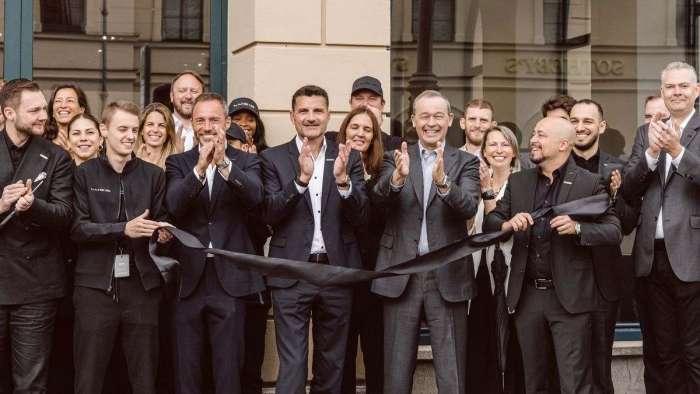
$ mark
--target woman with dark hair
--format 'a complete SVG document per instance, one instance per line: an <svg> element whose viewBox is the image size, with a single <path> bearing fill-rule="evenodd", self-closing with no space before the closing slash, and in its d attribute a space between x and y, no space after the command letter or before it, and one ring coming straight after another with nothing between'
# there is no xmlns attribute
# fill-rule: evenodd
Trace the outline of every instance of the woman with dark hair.
<svg viewBox="0 0 700 394"><path fill-rule="evenodd" d="M260 153L268 147L265 140L265 128L259 114L259 110L256 102L249 98L241 97L233 100L229 105L229 115L232 121L240 126L245 131L247 139L247 143L242 145L242 150L252 153Z"/></svg>
<svg viewBox="0 0 700 394"><path fill-rule="evenodd" d="M84 162L97 156L102 148L103 140L99 127L99 122L95 117L88 113L83 112L73 117L67 125L68 135L68 150L76 166Z"/></svg>
<svg viewBox="0 0 700 394"><path fill-rule="evenodd" d="M367 394L382 393L383 389L383 319L382 302L379 296L372 294L370 290L371 281L354 285L352 311L349 328L342 388L341 393L355 393L356 383L356 360L359 337L362 350L365 369L366 390ZM339 130L337 140L351 145L353 149L360 152L365 172L366 190L372 190L378 180L383 161L384 151L378 117L378 111L372 107L361 106L351 111L344 119ZM379 248L379 241L382 235L386 220L386 207L373 201L370 194L370 214L367 228L362 228L356 233L364 269L374 270Z"/></svg>
<svg viewBox="0 0 700 394"><path fill-rule="evenodd" d="M66 150L68 150L68 136L67 127L69 122L75 115L86 112L90 113L89 105L84 91L78 86L74 84L62 84L55 87L48 103L48 112L49 116L45 132L44 137L52 141Z"/></svg>
<svg viewBox="0 0 700 394"><path fill-rule="evenodd" d="M134 150L136 156L146 161L165 169L165 161L169 156L183 151L182 140L177 137L171 112L166 106L160 103L151 103L142 112L139 129L139 133Z"/></svg>

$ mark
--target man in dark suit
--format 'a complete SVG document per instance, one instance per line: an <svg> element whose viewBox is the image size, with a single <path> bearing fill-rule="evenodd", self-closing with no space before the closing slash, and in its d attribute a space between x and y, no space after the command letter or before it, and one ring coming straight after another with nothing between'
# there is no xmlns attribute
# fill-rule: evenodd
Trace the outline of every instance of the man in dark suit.
<svg viewBox="0 0 700 394"><path fill-rule="evenodd" d="M597 247L592 250L594 274L599 294L599 305L592 314L592 330L593 379L596 393L614 393L614 388L611 374L612 348L620 298L625 293L630 293L631 270L624 266L619 245ZM615 213L620 221L623 234L630 234L636 225L638 212L633 203L629 204L617 193L622 182L621 172L624 167L624 161L610 155L600 149L599 144L600 137L605 131L607 124L604 118L603 110L599 103L589 99L584 99L577 101L570 112L570 121L577 132L572 156L578 166L603 177L609 193L614 203Z"/></svg>
<svg viewBox="0 0 700 394"><path fill-rule="evenodd" d="M485 220L484 231L515 230L507 298L508 310L514 314L516 330L522 351L527 393L548 392L549 371L553 363L549 354L554 350L562 393L593 393L591 346L591 313L596 309L598 292L595 284L591 251L593 245L617 245L621 240L620 222L611 211L589 221L578 221L568 216L548 215L534 222L529 212L542 208L593 195L606 193L605 187L599 182L599 177L579 168L570 156L575 137L575 130L568 120L548 116L536 124L530 142L530 157L537 166L511 175L505 194Z"/></svg>
<svg viewBox="0 0 700 394"><path fill-rule="evenodd" d="M476 213L480 191L479 180L479 159L473 155L453 148L445 144L445 136L453 118L448 100L437 91L428 90L415 97L413 123L420 141L409 149L404 142L401 149L386 154L380 178L372 191L378 200L391 204L377 260L377 270L393 266L467 237L467 220ZM421 320L424 314L429 327L437 382L441 392L452 393L464 393L466 376L467 302L475 293L473 266L469 257L462 261L457 261L439 269L425 273L378 279L373 282L372 291L384 297L384 393L411 393Z"/></svg>
<svg viewBox="0 0 700 394"><path fill-rule="evenodd" d="M195 235L203 245L244 253L255 253L247 228L246 218L247 210L260 205L263 196L259 161L256 156L227 146L225 132L231 124L222 97L213 93L204 93L195 100L193 112L193 123L200 145L186 152L169 157L166 162L167 185L166 204L176 226ZM203 355L210 354L215 389L217 393L240 393L240 370L242 361L245 306L241 297L260 292L265 288L261 275L237 267L221 258L179 246L174 249L174 254L181 263L181 279L179 301L176 307L176 350L179 393L200 393L204 391L201 365Z"/></svg>
<svg viewBox="0 0 700 394"><path fill-rule="evenodd" d="M700 91L695 69L686 63L672 62L661 72L661 94L671 115L669 120L663 121L657 115L648 125L644 125L638 130L631 156L627 165L622 193L625 198L636 198L642 196L640 224L637 230L633 253L638 286L645 287L647 297L646 322L651 328L651 334L663 371L665 390L669 393L700 393L700 289L700 138L696 138L700 125L700 117L693 107Z"/></svg>
<svg viewBox="0 0 700 394"><path fill-rule="evenodd" d="M266 222L273 227L269 256L305 261L311 264L327 264L345 267L361 268L361 262L354 230L366 221L367 200L360 157L349 145L328 143L324 135L330 117L327 92L320 87L309 85L300 88L293 95L290 116L297 133L293 140L280 146L268 149L262 153L265 190L264 214ZM352 299L351 287L320 287L303 281L268 277L267 281L272 296L278 354L280 363L276 389L278 393L303 393L306 384L309 325L313 315L313 339L314 343L312 393L340 393Z"/></svg>
<svg viewBox="0 0 700 394"><path fill-rule="evenodd" d="M56 233L67 230L72 217L72 187L73 163L63 150L41 137L47 118L47 103L38 85L31 81L9 81L1 91L3 113L6 119L5 128L0 133L0 186L2 193L0 200L0 221L9 220L0 227L0 259L2 266L0 277L0 392L14 392L33 393L46 391L54 322L59 298L65 295L66 287L64 260ZM43 171L47 175L41 185L31 182Z"/></svg>

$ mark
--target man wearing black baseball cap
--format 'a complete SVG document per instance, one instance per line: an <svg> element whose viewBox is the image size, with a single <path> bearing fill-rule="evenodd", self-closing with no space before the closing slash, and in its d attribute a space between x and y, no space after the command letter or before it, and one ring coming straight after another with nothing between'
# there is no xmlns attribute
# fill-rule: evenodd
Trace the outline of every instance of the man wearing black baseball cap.
<svg viewBox="0 0 700 394"><path fill-rule="evenodd" d="M383 97L383 91L381 83L378 79L371 76L363 76L353 81L349 103L352 110L361 106L365 106L375 110L375 114L380 125L382 125L385 101ZM390 135L382 130L382 142L385 150L390 151L400 148L402 140L400 137ZM326 132L327 138L335 140L338 132Z"/></svg>

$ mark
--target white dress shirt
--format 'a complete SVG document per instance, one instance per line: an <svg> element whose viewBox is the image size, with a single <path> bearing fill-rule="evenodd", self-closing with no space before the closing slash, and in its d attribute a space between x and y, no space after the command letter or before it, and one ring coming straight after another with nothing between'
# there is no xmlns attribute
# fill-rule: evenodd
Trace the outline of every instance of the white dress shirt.
<svg viewBox="0 0 700 394"><path fill-rule="evenodd" d="M326 249L321 229L322 194L323 188L323 179L325 163L325 156L327 145L325 137L318 155L314 159L314 170L307 187L304 187L294 182L298 192L303 195L308 189L312 207L314 222L314 230L310 254L326 253ZM350 187L346 190L338 189L341 197L345 199L350 196L352 188L352 184L348 179ZM297 135L295 141L299 152L302 151L303 142Z"/></svg>
<svg viewBox="0 0 700 394"><path fill-rule="evenodd" d="M674 159L672 157L669 153L665 152L660 153L666 155L665 162L664 177L668 178L671 163L676 169L680 164L681 160L685 151L685 147L682 147L681 151L678 156ZM661 207L658 216L655 232L655 239L664 239L663 220L663 207ZM645 154L648 167L652 172L656 170L659 161L659 157L655 158L650 155L646 149ZM680 129L679 132L681 136L690 119L696 111L693 109L680 125ZM666 122L668 126L673 127L671 119Z"/></svg>
<svg viewBox="0 0 700 394"><path fill-rule="evenodd" d="M195 134L192 126L188 127L184 127L182 119L178 116L176 112L173 112L173 119L176 132L180 132L180 136L183 142L184 151L187 151L193 148L195 143Z"/></svg>
<svg viewBox="0 0 700 394"><path fill-rule="evenodd" d="M206 182L208 189L210 200L211 198L211 194L213 189L215 173L217 172L217 168L215 164L209 164L206 170L204 178L200 178L199 174L197 173L196 166L193 169L196 178L200 180L203 184ZM230 176L232 164L230 161L227 168ZM218 171L219 175L226 180L229 178L223 176L222 171ZM208 247L213 249L213 243L212 245L211 239ZM214 255L208 253L206 257L214 257ZM200 152L202 145L197 145Z"/></svg>

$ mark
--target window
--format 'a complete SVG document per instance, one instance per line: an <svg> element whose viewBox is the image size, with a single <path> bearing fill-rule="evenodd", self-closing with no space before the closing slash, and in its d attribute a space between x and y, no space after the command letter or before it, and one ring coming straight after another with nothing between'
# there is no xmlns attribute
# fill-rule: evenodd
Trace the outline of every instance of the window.
<svg viewBox="0 0 700 394"><path fill-rule="evenodd" d="M84 32L84 27L85 5L83 0L41 0L40 5L41 23L43 32Z"/></svg>
<svg viewBox="0 0 700 394"><path fill-rule="evenodd" d="M454 0L433 0L433 7L432 30L433 41L438 42L448 42L454 40ZM412 0L413 8L413 36L418 38L419 26L420 4L421 0Z"/></svg>
<svg viewBox="0 0 700 394"><path fill-rule="evenodd" d="M562 42L562 29L564 28L563 23L565 20L562 15L562 1L566 0L543 0L543 24L544 22L543 32L545 44L556 44Z"/></svg>
<svg viewBox="0 0 700 394"><path fill-rule="evenodd" d="M202 41L202 27L203 9L202 0L163 0L163 16L162 31L164 40L191 41Z"/></svg>

